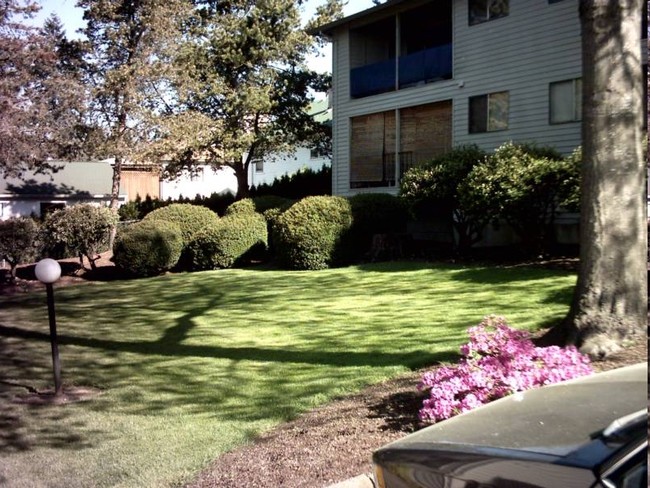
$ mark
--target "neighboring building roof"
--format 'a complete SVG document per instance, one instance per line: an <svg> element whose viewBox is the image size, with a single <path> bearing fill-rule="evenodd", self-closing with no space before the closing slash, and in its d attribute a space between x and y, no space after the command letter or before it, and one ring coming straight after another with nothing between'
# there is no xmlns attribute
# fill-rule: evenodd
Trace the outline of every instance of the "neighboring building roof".
<svg viewBox="0 0 650 488"><path fill-rule="evenodd" d="M60 165L60 169L55 173L40 174L30 171L25 173L19 178L6 178L0 182L0 195L16 197L57 196L64 198L77 197L88 197L110 195L111 191L113 170L109 161L98 161L94 162L53 162L54 165Z"/></svg>
<svg viewBox="0 0 650 488"><path fill-rule="evenodd" d="M364 17L378 13L382 11L404 3L412 1L413 0L388 0L386 2L354 14L334 21L315 28L310 31L311 34L323 34L329 37L331 37L334 30L339 27Z"/></svg>

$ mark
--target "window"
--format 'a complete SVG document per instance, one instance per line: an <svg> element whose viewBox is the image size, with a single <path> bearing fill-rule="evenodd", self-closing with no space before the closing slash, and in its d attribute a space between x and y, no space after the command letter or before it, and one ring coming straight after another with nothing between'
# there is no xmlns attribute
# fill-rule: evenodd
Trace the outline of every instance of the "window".
<svg viewBox="0 0 650 488"><path fill-rule="evenodd" d="M322 148L311 148L310 151L310 159L317 159L325 157L328 155L326 150Z"/></svg>
<svg viewBox="0 0 650 488"><path fill-rule="evenodd" d="M264 172L264 164L263 160L259 159L255 160L253 160L253 162L255 170L256 173L260 173Z"/></svg>
<svg viewBox="0 0 650 488"><path fill-rule="evenodd" d="M404 172L409 168L446 152L451 148L452 132L452 102L448 100L433 103L359 116L351 118L350 149L350 188L392 187L397 185Z"/></svg>
<svg viewBox="0 0 650 488"><path fill-rule="evenodd" d="M509 92L505 91L478 96L470 97L469 102L469 133L479 133L506 130L508 126L509 98Z"/></svg>
<svg viewBox="0 0 650 488"><path fill-rule="evenodd" d="M474 25L499 18L506 17L509 13L509 0L468 0L468 7L469 25Z"/></svg>
<svg viewBox="0 0 650 488"><path fill-rule="evenodd" d="M61 202L40 202L40 216L43 218L53 212L57 210L64 209L66 205Z"/></svg>
<svg viewBox="0 0 650 488"><path fill-rule="evenodd" d="M555 124L579 121L581 120L582 105L581 101L582 95L582 83L580 78L551 83L549 89L549 120L551 124Z"/></svg>

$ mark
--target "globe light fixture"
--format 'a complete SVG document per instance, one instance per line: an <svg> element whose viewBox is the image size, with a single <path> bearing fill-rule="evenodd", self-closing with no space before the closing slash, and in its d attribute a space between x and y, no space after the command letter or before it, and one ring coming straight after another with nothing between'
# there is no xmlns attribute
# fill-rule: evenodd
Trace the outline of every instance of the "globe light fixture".
<svg viewBox="0 0 650 488"><path fill-rule="evenodd" d="M46 285L51 347L52 355L55 389L54 396L58 397L62 395L63 391L61 379L61 372L58 348L55 313L53 288L52 284L60 278L61 274L61 268L59 264L56 260L49 258L45 258L37 263L35 269L36 278Z"/></svg>

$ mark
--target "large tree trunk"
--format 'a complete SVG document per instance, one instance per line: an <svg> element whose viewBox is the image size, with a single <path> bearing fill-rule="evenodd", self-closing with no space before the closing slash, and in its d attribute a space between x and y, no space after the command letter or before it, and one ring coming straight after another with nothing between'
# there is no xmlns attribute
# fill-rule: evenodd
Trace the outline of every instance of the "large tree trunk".
<svg viewBox="0 0 650 488"><path fill-rule="evenodd" d="M572 307L560 330L565 343L574 344L593 358L603 358L618 350L627 339L644 332L647 324L647 226L645 165L642 147L642 100L641 31L642 0L580 0L580 11L582 27L583 75L583 161L581 190L580 251L580 269Z"/></svg>

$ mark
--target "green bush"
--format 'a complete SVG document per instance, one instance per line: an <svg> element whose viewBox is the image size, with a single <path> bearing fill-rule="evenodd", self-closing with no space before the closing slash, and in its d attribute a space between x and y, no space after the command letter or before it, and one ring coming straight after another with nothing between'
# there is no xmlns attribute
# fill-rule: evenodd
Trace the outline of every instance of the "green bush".
<svg viewBox="0 0 650 488"><path fill-rule="evenodd" d="M187 247L187 256L192 270L203 270L223 268L229 268L242 262L247 258L261 257L266 249L268 239L266 219L260 214L243 212L228 214L218 222L196 234L194 238Z"/></svg>
<svg viewBox="0 0 650 488"><path fill-rule="evenodd" d="M92 268L96 267L95 262L98 258L100 252L107 250L111 231L117 223L118 217L111 209L90 204L78 204L55 211L47 215L42 226L42 233L44 244L44 253L50 257L59 258L79 256L83 263L83 256L88 259Z"/></svg>
<svg viewBox="0 0 650 488"><path fill-rule="evenodd" d="M183 240L184 245L187 245L193 238L195 234L205 228L213 225L220 219L216 213L205 207L189 204L183 204L175 203L170 205L157 209L147 215L142 221L165 221L174 223L179 226Z"/></svg>
<svg viewBox="0 0 650 488"><path fill-rule="evenodd" d="M19 264L34 260L37 255L37 244L39 233L39 226L32 218L11 218L4 221L0 221L0 258L4 259L10 264L10 270L9 279L14 282L16 275L16 269Z"/></svg>
<svg viewBox="0 0 650 488"><path fill-rule="evenodd" d="M339 264L341 260L339 246L344 234L350 229L352 222L352 212L350 203L346 198L331 196L315 196L305 198L294 204L277 218L273 227L273 241L277 258L281 265L290 269L323 269L335 264Z"/></svg>
<svg viewBox="0 0 650 488"><path fill-rule="evenodd" d="M371 193L367 194L357 194L349 199L352 213L352 224L343 241L342 252L345 260L349 262L356 262L369 252L372 244L373 236L377 234L397 234L406 232L406 223L408 219L408 212L403 200L393 195L382 193Z"/></svg>
<svg viewBox="0 0 650 488"><path fill-rule="evenodd" d="M467 207L463 205L459 197L459 187L466 179L474 167L486 159L487 154L476 145L459 146L423 165L409 169L400 181L400 195L405 201L414 217L419 220L430 220L441 219L449 223L456 232L457 239L455 243L456 249L462 253L481 239L483 230L489 221L483 211L474 211L475 207Z"/></svg>
<svg viewBox="0 0 650 488"><path fill-rule="evenodd" d="M255 204L253 200L249 198L245 198L234 202L225 210L224 216L227 216L241 214L253 214L256 212L256 208Z"/></svg>
<svg viewBox="0 0 650 488"><path fill-rule="evenodd" d="M157 275L174 267L180 258L183 247L183 240L180 227L175 223L162 220L152 220L150 221L143 221L127 226L118 233L113 248L113 259L117 267L135 276L141 277Z"/></svg>
<svg viewBox="0 0 650 488"><path fill-rule="evenodd" d="M556 211L562 205L569 205L579 192L579 156L563 158L554 150L527 144L516 144L509 141L498 148L493 155L474 167L468 177L459 187L459 195L462 206L476 213L483 212L486 217L494 221L501 219L507 222L521 238L524 249L531 253L538 253L547 251L553 240L553 222Z"/></svg>

